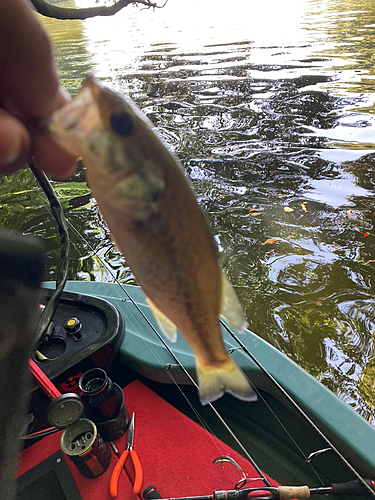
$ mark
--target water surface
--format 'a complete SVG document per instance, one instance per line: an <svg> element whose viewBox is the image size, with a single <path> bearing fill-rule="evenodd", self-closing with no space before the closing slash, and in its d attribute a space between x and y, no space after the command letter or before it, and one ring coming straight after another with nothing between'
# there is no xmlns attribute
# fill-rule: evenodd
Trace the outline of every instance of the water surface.
<svg viewBox="0 0 375 500"><path fill-rule="evenodd" d="M375 364L373 340L375 322L374 291L375 266L374 193L375 138L374 93L375 4L370 0L290 0L218 2L194 0L184 3L171 0L163 10L143 10L130 6L114 17L77 21L42 20L53 40L63 84L74 94L88 71L94 74L109 87L131 96L158 128L166 143L180 158L211 223L222 263L235 286L252 330L293 359L371 422L374 417L374 390ZM87 244L72 231L71 279L112 281L111 273L103 267L101 258L108 262L113 273L123 284L136 282L124 259L110 241L108 231L91 199L81 167L71 181L54 183L72 225L85 237ZM59 259L59 239L44 198L29 172L24 171L0 180L1 225L44 236L50 251L49 278L53 278ZM91 5L88 0L79 0L76 5Z"/></svg>

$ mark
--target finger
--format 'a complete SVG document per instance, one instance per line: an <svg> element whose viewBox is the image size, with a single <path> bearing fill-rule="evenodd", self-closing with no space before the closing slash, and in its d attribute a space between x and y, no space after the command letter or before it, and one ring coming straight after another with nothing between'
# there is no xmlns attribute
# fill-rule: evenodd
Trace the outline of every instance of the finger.
<svg viewBox="0 0 375 500"><path fill-rule="evenodd" d="M60 86L58 89L57 98L57 105L55 110L60 108L66 104L71 100L70 94L68 92L64 87Z"/></svg>
<svg viewBox="0 0 375 500"><path fill-rule="evenodd" d="M0 109L0 173L5 174L9 174L20 168L22 168L27 160L30 149L30 138L27 130L22 123L2 109Z"/></svg>
<svg viewBox="0 0 375 500"><path fill-rule="evenodd" d="M69 177L74 173L76 166L75 158L51 141L46 130L38 125L30 125L29 130L33 142L32 147L33 153L37 167L45 172L49 175L58 179L65 179ZM58 90L56 103L58 108L62 107L71 99L67 91L62 86Z"/></svg>
<svg viewBox="0 0 375 500"><path fill-rule="evenodd" d="M58 179L65 179L71 176L74 172L76 168L76 158L72 156L62 149L49 139L48 135L42 131L34 129L30 131L32 139L32 151L35 159L35 163L37 167L48 175Z"/></svg>
<svg viewBox="0 0 375 500"><path fill-rule="evenodd" d="M2 2L1 7L2 12L0 18L0 62L1 68L0 97L4 106L13 114L12 105L16 106L25 117L46 118L57 108L58 78L54 62L50 39L37 20L28 3L23 0L13 0L9 2Z"/></svg>

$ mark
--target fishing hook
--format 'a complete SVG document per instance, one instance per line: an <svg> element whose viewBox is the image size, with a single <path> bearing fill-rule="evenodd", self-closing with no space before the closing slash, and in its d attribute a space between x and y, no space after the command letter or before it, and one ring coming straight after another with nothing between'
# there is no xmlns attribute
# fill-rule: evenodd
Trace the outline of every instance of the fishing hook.
<svg viewBox="0 0 375 500"><path fill-rule="evenodd" d="M180 367L178 366L180 365L176 364L169 363L165 365L164 368L165 371L169 371L170 369L176 367Z"/></svg>
<svg viewBox="0 0 375 500"><path fill-rule="evenodd" d="M310 454L305 461L306 464L309 464L315 457L328 451L332 450L331 446L323 449L310 453Z"/></svg>
<svg viewBox="0 0 375 500"><path fill-rule="evenodd" d="M228 354L232 354L234 352L238 350L242 350L242 347L238 347L234 348L233 347L227 350Z"/></svg>
<svg viewBox="0 0 375 500"><path fill-rule="evenodd" d="M246 484L250 482L257 481L263 479L261 477L257 478L248 478L247 474L243 471L242 467L231 457L229 455L225 456L221 456L217 458L213 461L213 464L218 464L219 462L222 466L223 461L229 463L235 467L241 472L243 476L235 485L235 490L240 489Z"/></svg>
<svg viewBox="0 0 375 500"><path fill-rule="evenodd" d="M242 487L240 486L236 486L240 484L242 485L246 484L247 476L240 465L231 457L229 455L227 456L221 456L217 458L213 461L213 464L217 464L220 463L221 467L224 462L225 462L230 464L237 468L242 474L244 476L235 484L235 489Z"/></svg>

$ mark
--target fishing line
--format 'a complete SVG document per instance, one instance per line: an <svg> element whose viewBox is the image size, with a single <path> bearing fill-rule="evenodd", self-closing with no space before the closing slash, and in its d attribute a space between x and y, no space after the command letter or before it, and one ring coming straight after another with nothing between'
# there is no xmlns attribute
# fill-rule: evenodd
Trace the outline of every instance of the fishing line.
<svg viewBox="0 0 375 500"><path fill-rule="evenodd" d="M359 481L366 490L370 492L373 497L375 493L364 480L362 477L323 433L294 400L258 361L240 340L227 326L220 318L220 322L236 342L240 345L243 350L263 372L269 379L280 391L298 412L331 448L345 465ZM185 368L180 362L177 357L134 300L118 280L103 258L97 254L91 246L69 221L67 221L69 225L75 232L87 245L90 249L101 261L103 265L146 321L151 328L185 374L194 386L198 389L198 385ZM245 454L247 458L262 478L266 485L270 487L270 483L256 463L219 413L210 402L208 405L225 428L241 449ZM312 467L317 476L321 480L314 468ZM281 423L277 417L277 421Z"/></svg>
<svg viewBox="0 0 375 500"><path fill-rule="evenodd" d="M332 450L357 479L364 488L368 492L375 497L375 492L366 482L356 470L345 458L341 453L308 416L281 385L277 381L259 362L250 351L243 343L227 326L221 319L220 321L223 326L232 337L240 345L243 350L262 371L287 400L291 403L294 408L309 424L315 431L328 445Z"/></svg>
<svg viewBox="0 0 375 500"><path fill-rule="evenodd" d="M139 307L138 305L122 285L102 257L96 252L85 238L79 232L60 212L56 215L56 206L62 210L51 185L45 175L44 176L32 165L29 166L38 180L41 179L42 187L46 194L50 202L50 207L52 214L59 224L59 230L62 242L67 236L67 224L85 243L99 260L135 307L185 374L193 385L198 388L197 384L162 337ZM274 378L257 360L240 340L227 326L221 319L220 321L223 326L244 351L286 398L300 415L304 418L315 431L331 448L342 462L352 473L366 490L374 497L375 493L364 480L361 476L309 417L287 392L282 387ZM210 402L208 405L218 419L240 448L254 468L262 478L264 483L271 488L271 484L234 433L213 405ZM56 284L56 294L62 293L61 282ZM65 267L65 276L61 277L65 284L67 277L67 270ZM69 250L69 239L68 241L68 252Z"/></svg>
<svg viewBox="0 0 375 500"><path fill-rule="evenodd" d="M292 442L301 455L305 462L309 464L312 470L320 482L323 487L324 482L315 468L311 462L312 461L307 461L306 455L283 423L259 390L255 386L254 388L258 395L275 419ZM242 347L238 347L236 348L231 348L227 351L230 353L237 350L242 350Z"/></svg>
<svg viewBox="0 0 375 500"><path fill-rule="evenodd" d="M182 395L188 405L193 412L197 419L200 423L202 427L208 431L209 436L211 440L218 450L220 455L225 453L219 446L217 442L214 438L218 439L214 432L200 414L193 404L186 395L174 377L170 370L170 366L164 364L164 368L171 381L173 382ZM161 359L155 351L156 356L159 357L161 365L163 365L163 363Z"/></svg>
<svg viewBox="0 0 375 500"><path fill-rule="evenodd" d="M170 373L170 369L171 368L166 365L164 368L167 374L172 381L180 392L191 409L203 427L208 431L212 440L215 444L219 451L223 454L223 452L219 447L213 438L214 435L217 439L217 437L214 432L207 423L201 416L198 411L183 391L171 372Z"/></svg>
<svg viewBox="0 0 375 500"><path fill-rule="evenodd" d="M156 349L152 344L148 343L144 337L140 337L144 343L146 347L150 350L161 367L163 367L165 372L173 383L174 383L181 394L203 428L205 428L209 433L210 437L215 445L218 449L221 454L225 453L219 447L213 438L213 436L217 438L214 432L200 414L193 404L186 395L174 377L171 371L172 366L177 366L180 368L180 364L172 365L171 363L165 364L165 362L158 353ZM133 304L133 300L131 303Z"/></svg>
<svg viewBox="0 0 375 500"><path fill-rule="evenodd" d="M67 220L69 226L85 243L93 254L97 255L102 262L103 265L107 270L128 298L133 304L149 326L157 336L167 350L193 385L198 389L198 385L182 364L163 338L156 329L131 296L119 281L102 257L97 254L90 244L72 224ZM271 483L245 448L232 430L220 414L212 404L208 402L208 405L229 434L236 443L262 479L265 484L269 487L271 487Z"/></svg>
<svg viewBox="0 0 375 500"><path fill-rule="evenodd" d="M207 430L210 438L218 450L220 454L224 454L224 452L218 445L214 438L215 437L218 439L214 432L203 418L199 413L193 404L186 395L174 377L170 369L174 365L170 364L166 364L162 359L153 345L147 342L145 338L141 337L141 338L145 345L152 353L159 363L160 366L163 367L166 373L170 379L176 386L179 391L203 428ZM176 364L179 368L181 368L180 364Z"/></svg>
<svg viewBox="0 0 375 500"><path fill-rule="evenodd" d="M305 462L309 464L312 470L315 474L320 482L322 486L325 484L317 471L311 462L312 461L306 462L307 458L305 454L291 434L279 418L275 412L263 396L261 392L260 391L256 389L256 391L258 395L262 400L265 405L274 417L286 434L290 439L297 449L301 454Z"/></svg>

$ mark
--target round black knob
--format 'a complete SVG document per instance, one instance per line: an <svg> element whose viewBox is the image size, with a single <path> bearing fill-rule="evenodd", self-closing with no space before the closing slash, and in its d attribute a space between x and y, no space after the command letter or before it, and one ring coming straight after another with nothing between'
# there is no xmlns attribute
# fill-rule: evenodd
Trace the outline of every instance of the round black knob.
<svg viewBox="0 0 375 500"><path fill-rule="evenodd" d="M75 317L73 317L66 320L63 325L65 330L68 334L74 334L78 332L82 327L82 325L79 319Z"/></svg>

